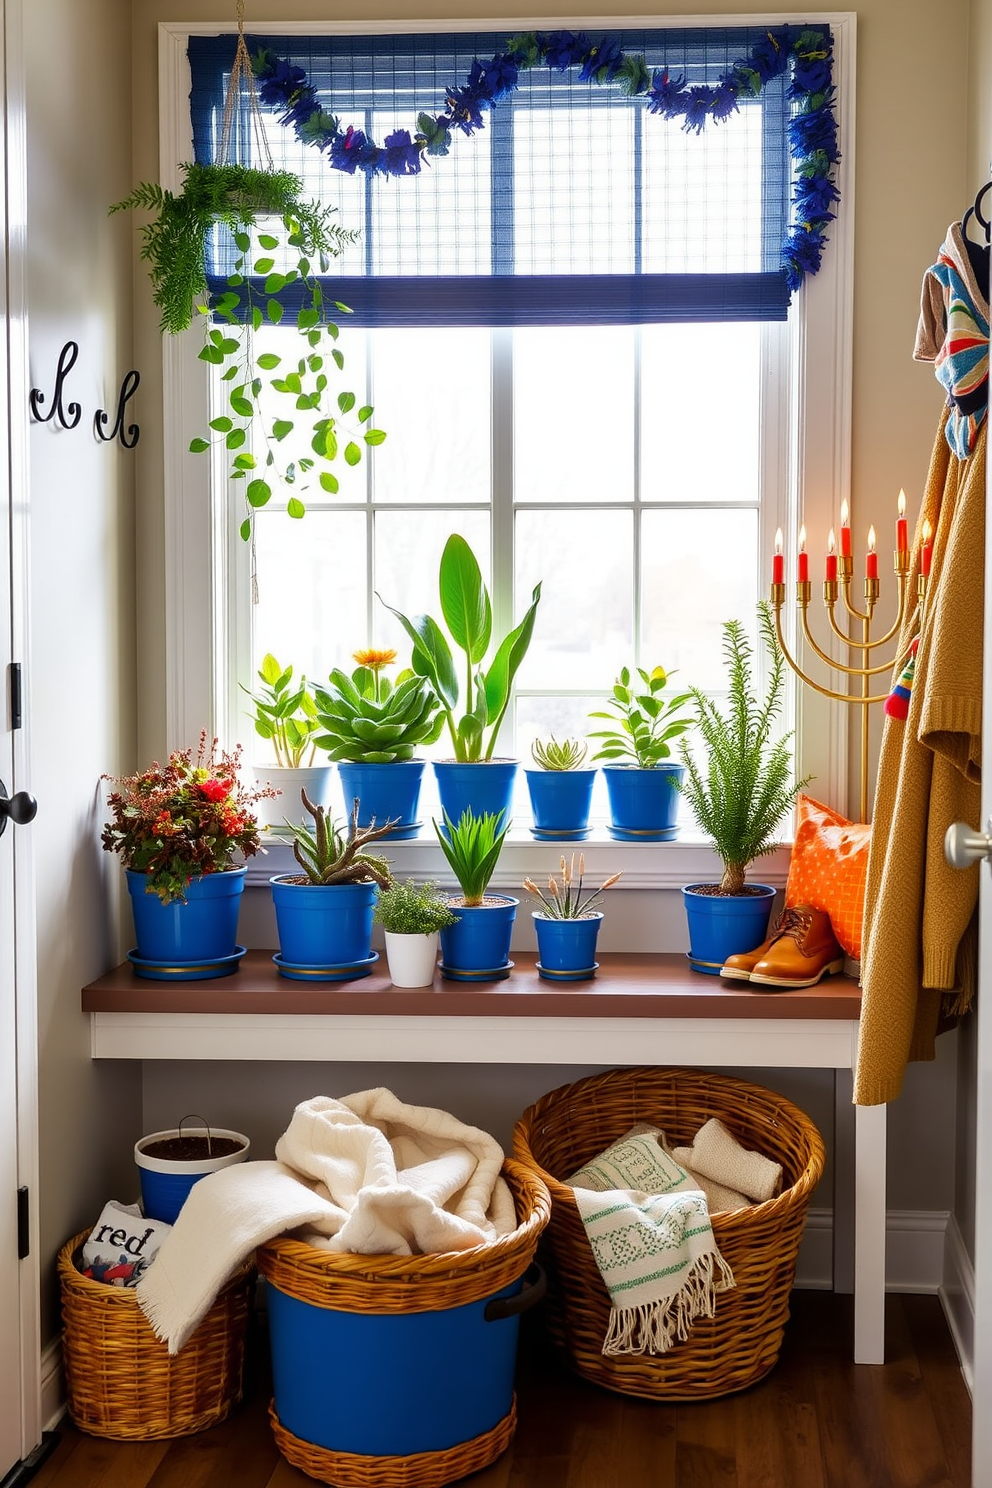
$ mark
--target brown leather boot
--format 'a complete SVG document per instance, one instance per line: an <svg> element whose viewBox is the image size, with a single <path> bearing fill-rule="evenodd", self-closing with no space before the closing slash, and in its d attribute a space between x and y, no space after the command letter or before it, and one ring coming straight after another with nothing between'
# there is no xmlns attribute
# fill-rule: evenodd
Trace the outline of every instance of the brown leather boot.
<svg viewBox="0 0 992 1488"><path fill-rule="evenodd" d="M805 905L791 907L786 913L792 917L790 923L777 938L764 957L753 966L748 982L758 990L769 988L801 988L814 985L827 973L840 973L844 966L843 952L834 935L827 914Z"/></svg>
<svg viewBox="0 0 992 1488"><path fill-rule="evenodd" d="M775 943L784 933L801 924L798 909L787 907L777 917L767 938L757 947L750 951L737 953L728 957L721 969L721 976L732 979L749 980L755 966L764 958Z"/></svg>

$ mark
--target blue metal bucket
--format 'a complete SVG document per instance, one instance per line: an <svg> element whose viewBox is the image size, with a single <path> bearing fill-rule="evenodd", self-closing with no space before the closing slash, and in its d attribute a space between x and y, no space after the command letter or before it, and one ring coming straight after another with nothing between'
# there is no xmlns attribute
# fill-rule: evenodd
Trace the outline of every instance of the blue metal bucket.
<svg viewBox="0 0 992 1488"><path fill-rule="evenodd" d="M490 1431L511 1411L519 1316L543 1296L544 1274L534 1265L525 1276L489 1297L447 1310L380 1314L356 1313L322 1308L286 1294L269 1280L267 1294L275 1411L282 1426L300 1440L334 1452L391 1457L446 1450Z"/></svg>

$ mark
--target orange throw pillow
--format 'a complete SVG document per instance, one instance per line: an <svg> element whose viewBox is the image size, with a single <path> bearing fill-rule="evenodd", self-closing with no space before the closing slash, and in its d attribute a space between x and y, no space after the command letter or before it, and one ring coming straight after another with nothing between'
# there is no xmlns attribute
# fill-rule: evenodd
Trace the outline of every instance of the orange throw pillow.
<svg viewBox="0 0 992 1488"><path fill-rule="evenodd" d="M870 825L851 822L832 809L804 795L797 799L795 835L785 897L786 906L807 904L828 914L835 936L848 956L860 961Z"/></svg>

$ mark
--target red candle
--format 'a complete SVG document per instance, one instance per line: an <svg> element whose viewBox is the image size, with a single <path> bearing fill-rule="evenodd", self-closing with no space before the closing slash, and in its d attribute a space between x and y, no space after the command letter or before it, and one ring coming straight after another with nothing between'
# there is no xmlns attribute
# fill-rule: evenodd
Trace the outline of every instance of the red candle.
<svg viewBox="0 0 992 1488"><path fill-rule="evenodd" d="M808 555L806 551L806 530L804 524L800 529L798 541L797 570L797 581L804 584L809 581Z"/></svg>
<svg viewBox="0 0 992 1488"><path fill-rule="evenodd" d="M906 506L905 492L901 489L899 495L897 505L898 510L896 547L899 552L908 552L908 530L907 521L905 516Z"/></svg>
<svg viewBox="0 0 992 1488"><path fill-rule="evenodd" d="M876 536L873 524L869 529L868 538L868 549L866 555L866 562L865 575L868 580L878 580L878 565L876 549Z"/></svg>
<svg viewBox="0 0 992 1488"><path fill-rule="evenodd" d="M826 566L825 577L827 582L836 582L837 576L836 540L834 530L830 529L828 540L828 549L826 557Z"/></svg>
<svg viewBox="0 0 992 1488"><path fill-rule="evenodd" d="M841 556L847 558L852 556L852 544L848 501L842 501L841 514L841 528L840 532L841 544Z"/></svg>
<svg viewBox="0 0 992 1488"><path fill-rule="evenodd" d="M932 529L929 521L924 521L922 529L922 543L920 555L920 576L925 577L930 577L932 557Z"/></svg>
<svg viewBox="0 0 992 1488"><path fill-rule="evenodd" d="M784 559L782 551L783 537L781 529L777 529L775 540L775 549L773 557L773 569L772 580L773 584L784 584Z"/></svg>

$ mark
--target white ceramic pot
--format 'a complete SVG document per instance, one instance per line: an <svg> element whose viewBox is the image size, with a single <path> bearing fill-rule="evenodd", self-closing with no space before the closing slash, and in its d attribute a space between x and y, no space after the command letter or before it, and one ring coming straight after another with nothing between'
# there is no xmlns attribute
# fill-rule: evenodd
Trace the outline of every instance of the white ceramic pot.
<svg viewBox="0 0 992 1488"><path fill-rule="evenodd" d="M424 934L401 933L385 931L386 956L391 980L396 987L425 987L433 984L438 948L438 933Z"/></svg>
<svg viewBox="0 0 992 1488"><path fill-rule="evenodd" d="M258 786L271 785L281 793L276 797L258 802L256 812L260 825L267 825L276 829L285 827L287 819L294 823L310 821L301 803L301 790L305 788L308 798L315 804L330 809L333 766L329 763L298 768L278 766L254 766L254 775Z"/></svg>

